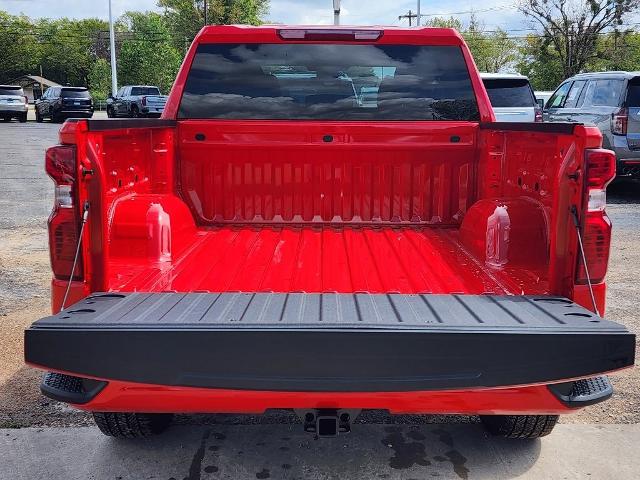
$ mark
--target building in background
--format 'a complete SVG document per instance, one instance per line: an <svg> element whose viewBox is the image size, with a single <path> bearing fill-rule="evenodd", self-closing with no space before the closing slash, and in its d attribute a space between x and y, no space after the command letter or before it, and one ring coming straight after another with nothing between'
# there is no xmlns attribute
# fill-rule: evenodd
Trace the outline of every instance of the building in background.
<svg viewBox="0 0 640 480"><path fill-rule="evenodd" d="M49 80L43 77L35 75L24 75L13 80L8 84L23 86L24 93L28 98L30 104L41 97L43 92L47 90L49 87L56 86L60 86L60 84Z"/></svg>

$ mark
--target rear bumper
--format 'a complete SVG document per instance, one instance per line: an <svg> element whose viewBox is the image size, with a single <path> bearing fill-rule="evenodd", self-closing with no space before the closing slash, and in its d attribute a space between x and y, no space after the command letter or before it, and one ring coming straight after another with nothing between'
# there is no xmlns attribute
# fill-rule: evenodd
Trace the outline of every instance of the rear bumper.
<svg viewBox="0 0 640 480"><path fill-rule="evenodd" d="M164 109L164 107L160 108L150 107L144 107L141 109L141 113L146 116L151 117L160 117Z"/></svg>
<svg viewBox="0 0 640 480"><path fill-rule="evenodd" d="M14 105L0 105L0 116L6 117L7 116L16 116L22 114L28 113L28 106L23 104L18 104Z"/></svg>
<svg viewBox="0 0 640 480"><path fill-rule="evenodd" d="M385 410L392 414L430 414L491 415L562 414L571 413L582 407L606 400L611 395L611 391L603 391L590 396L587 401L570 401L567 394L577 382L559 384L487 389L401 392L287 392L194 388L115 381L102 381L69 377L61 382L51 382L52 374L46 374L41 388L44 395L57 400L73 404L77 408L89 411L171 413L232 413L261 414L272 409L345 409Z"/></svg>
<svg viewBox="0 0 640 480"><path fill-rule="evenodd" d="M62 116L68 118L83 118L87 119L92 118L94 112L93 109L84 109L80 110L68 109L64 109L56 112L56 115Z"/></svg>
<svg viewBox="0 0 640 480"><path fill-rule="evenodd" d="M619 177L640 177L640 149L630 149L626 136L613 135L612 141L613 145L612 150L615 152L617 161L616 176Z"/></svg>

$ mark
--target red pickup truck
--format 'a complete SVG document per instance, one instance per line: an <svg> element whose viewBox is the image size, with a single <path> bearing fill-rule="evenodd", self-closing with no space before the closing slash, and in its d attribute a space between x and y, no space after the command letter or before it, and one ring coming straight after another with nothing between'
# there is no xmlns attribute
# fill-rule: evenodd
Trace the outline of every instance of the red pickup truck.
<svg viewBox="0 0 640 480"><path fill-rule="evenodd" d="M599 130L578 124L497 123L474 61L461 37L450 29L259 27L223 26L202 29L182 65L161 120L69 120L60 131L60 144L46 151L46 171L55 183L55 205L49 220L53 315L36 321L25 333L26 363L47 371L40 389L48 396L94 413L97 425L108 435L134 437L162 431L174 412L262 413L269 409L293 409L306 431L325 437L347 432L361 409L382 409L394 413L478 414L492 433L520 439L548 435L560 415L609 398L613 390L605 374L634 364L635 337L622 326L603 318L611 226L605 211L605 190L615 173L614 153L602 149Z"/></svg>

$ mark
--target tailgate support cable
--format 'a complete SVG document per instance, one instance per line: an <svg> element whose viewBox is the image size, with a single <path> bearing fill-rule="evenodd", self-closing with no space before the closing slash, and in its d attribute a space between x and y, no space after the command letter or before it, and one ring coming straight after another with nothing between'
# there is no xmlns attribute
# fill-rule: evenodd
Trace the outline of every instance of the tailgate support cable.
<svg viewBox="0 0 640 480"><path fill-rule="evenodd" d="M583 245L580 222L579 220L577 207L573 204L571 208L572 218L575 226L578 240L578 244L580 252L582 262L584 266L585 274L590 295L593 308L595 313L599 316L601 316L597 306L594 294L592 283L589 272Z"/></svg>
<svg viewBox="0 0 640 480"><path fill-rule="evenodd" d="M73 263L70 276L68 281L66 290L63 299L60 310L61 313L64 310L70 290L73 281L74 275L78 260L80 252L81 242L83 235L84 230L86 225L89 213L89 202L85 200L83 211L82 221L80 230L79 235L77 241Z"/></svg>

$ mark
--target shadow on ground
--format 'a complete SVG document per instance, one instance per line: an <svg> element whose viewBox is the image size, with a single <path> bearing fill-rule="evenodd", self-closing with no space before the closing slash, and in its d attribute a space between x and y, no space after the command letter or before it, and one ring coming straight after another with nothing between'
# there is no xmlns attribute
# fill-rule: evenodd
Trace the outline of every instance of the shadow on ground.
<svg viewBox="0 0 640 480"><path fill-rule="evenodd" d="M607 202L613 204L640 204L640 181L627 179L618 179L610 184L607 189Z"/></svg>

